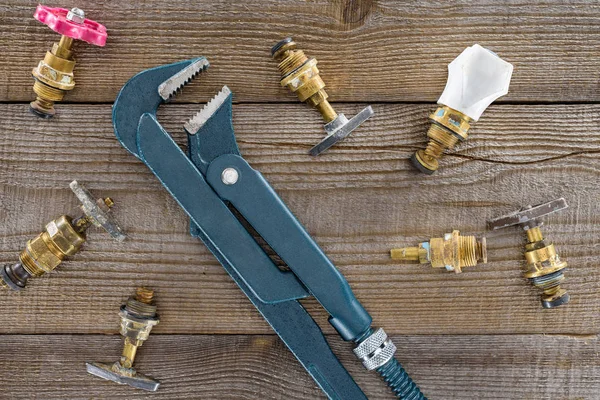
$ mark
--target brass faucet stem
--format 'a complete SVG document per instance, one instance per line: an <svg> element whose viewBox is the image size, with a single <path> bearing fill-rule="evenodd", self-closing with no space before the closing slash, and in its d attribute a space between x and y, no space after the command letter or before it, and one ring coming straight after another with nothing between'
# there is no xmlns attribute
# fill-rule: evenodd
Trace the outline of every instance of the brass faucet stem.
<svg viewBox="0 0 600 400"><path fill-rule="evenodd" d="M124 368L131 369L138 349L148 337L153 326L159 323L156 307L153 302L154 291L146 288L141 287L136 290L135 296L130 298L122 308L119 314L121 317L121 334L125 337L124 346L119 363L120 367L115 364L114 368Z"/></svg>
<svg viewBox="0 0 600 400"><path fill-rule="evenodd" d="M74 89L75 85L73 73L75 62L72 51L73 39L63 35L58 43L54 44L51 51L47 52L43 60L31 71L35 81L33 89L36 94L36 100L30 103L30 108L33 113L44 118L50 118L55 115L54 103L62 100L66 92Z"/></svg>
<svg viewBox="0 0 600 400"><path fill-rule="evenodd" d="M19 256L19 262L0 267L0 280L2 286L15 290L22 290L30 277L38 277L51 272L59 266L67 257L72 256L79 252L82 246L86 241L86 231L92 225L103 226L116 240L123 240L125 236L110 215L109 210L115 203L109 198L95 200L86 189L76 181L72 181L71 187L82 202L82 214L76 218L65 215L60 216L47 224L43 232L27 242L25 247Z"/></svg>
<svg viewBox="0 0 600 400"><path fill-rule="evenodd" d="M124 338L123 349L119 360L111 364L96 362L86 362L87 371L92 374L122 384L128 384L134 387L150 391L156 391L160 385L158 381L138 373L133 366L138 349L148 338L153 327L159 323L159 318L154 300L154 291L140 286L136 291L135 295L129 298L121 307L119 314L121 320L120 333Z"/></svg>
<svg viewBox="0 0 600 400"><path fill-rule="evenodd" d="M530 283L542 291L541 300L543 308L554 308L566 304L570 301L570 296L566 290L560 287L565 278L564 274L568 263L560 259L553 244L547 244L541 230L542 223L541 218L545 216L569 208L564 197L552 201L534 206L527 206L518 211L488 221L491 228L495 230L511 226L518 225L525 229L527 239L524 256L527 263L527 268L523 275Z"/></svg>
<svg viewBox="0 0 600 400"><path fill-rule="evenodd" d="M428 174L432 174L439 168L439 160L442 156L445 150L454 148L458 142L466 140L472 119L466 115L447 106L440 107L429 117L431 124L427 133L429 140L426 149L421 149L414 153L411 159L413 165L422 172Z"/></svg>
<svg viewBox="0 0 600 400"><path fill-rule="evenodd" d="M324 89L325 84L320 76L316 59L307 57L302 50L298 50L295 42L290 39L286 39L273 49L272 54L274 59L279 62L278 67L281 77L281 85L288 88L297 95L300 101L307 103L319 111L326 123L333 121L338 115L328 101L328 95Z"/></svg>
<svg viewBox="0 0 600 400"><path fill-rule="evenodd" d="M421 242L418 247L410 247L395 249L391 249L391 258L396 260L419 261L421 264L430 263L433 268L444 268L449 271L462 272L462 268L467 267L476 266L480 261L487 264L487 255L486 240L484 236L478 241L475 236L461 236L459 230L455 230L450 233L445 234L443 238L431 238L429 242Z"/></svg>
<svg viewBox="0 0 600 400"><path fill-rule="evenodd" d="M318 156L348 136L375 113L369 105L349 120L343 113L337 113L329 102L324 82L320 75L316 59L307 57L302 50L297 49L296 43L290 38L286 38L271 48L271 56L278 62L278 69L281 75L280 84L296 94L301 102L305 102L318 111L321 115L325 122L323 127L327 135L308 151L311 156Z"/></svg>
<svg viewBox="0 0 600 400"><path fill-rule="evenodd" d="M568 264L560 259L553 244L546 244L539 226L526 230L527 238L527 242L525 246L525 258L527 262L527 270L524 275L532 284L542 290L541 300L544 308L551 308L568 302L569 298L568 292L559 285L565 280L564 271Z"/></svg>

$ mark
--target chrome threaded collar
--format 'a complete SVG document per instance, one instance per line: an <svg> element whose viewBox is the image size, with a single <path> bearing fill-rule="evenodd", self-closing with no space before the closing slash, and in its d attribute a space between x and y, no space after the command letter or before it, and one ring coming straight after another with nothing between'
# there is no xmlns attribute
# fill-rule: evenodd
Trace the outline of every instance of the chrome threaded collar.
<svg viewBox="0 0 600 400"><path fill-rule="evenodd" d="M366 369L370 371L378 368L382 366L392 359L397 349L391 340L387 335L382 328L379 328L359 344L353 351L356 356L360 359Z"/></svg>

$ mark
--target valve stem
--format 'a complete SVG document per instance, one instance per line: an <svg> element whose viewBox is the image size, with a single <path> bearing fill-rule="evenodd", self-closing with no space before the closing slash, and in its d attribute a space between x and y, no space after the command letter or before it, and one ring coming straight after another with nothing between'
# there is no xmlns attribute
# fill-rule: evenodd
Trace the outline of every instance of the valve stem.
<svg viewBox="0 0 600 400"><path fill-rule="evenodd" d="M93 375L122 384L149 391L156 391L160 385L158 381L138 373L133 367L138 348L147 340L153 327L159 323L159 319L153 299L154 291L140 286L136 291L135 295L129 298L126 303L122 305L119 315L121 319L120 333L125 338L121 358L112 364L93 362L86 363L87 372Z"/></svg>
<svg viewBox="0 0 600 400"><path fill-rule="evenodd" d="M320 75L315 58L308 58L302 50L297 49L296 43L290 38L286 38L275 45L271 50L272 57L279 63L278 68L281 75L281 85L287 87L296 94L301 102L305 102L319 111L325 122L324 128L327 134L325 138L310 150L309 154L316 156L320 154L349 135L354 130L374 114L370 105L349 120L342 114L337 113L327 99L328 95L325 90L325 84Z"/></svg>
<svg viewBox="0 0 600 400"><path fill-rule="evenodd" d="M431 238L429 242L421 242L418 247L410 247L391 249L391 258L396 260L417 261L422 264L431 263L432 268L441 268L458 273L462 273L462 268L476 266L478 262L487 263L487 256L486 239L484 236L478 241L475 236L461 236L459 230L455 230L450 233L445 234L443 238Z"/></svg>

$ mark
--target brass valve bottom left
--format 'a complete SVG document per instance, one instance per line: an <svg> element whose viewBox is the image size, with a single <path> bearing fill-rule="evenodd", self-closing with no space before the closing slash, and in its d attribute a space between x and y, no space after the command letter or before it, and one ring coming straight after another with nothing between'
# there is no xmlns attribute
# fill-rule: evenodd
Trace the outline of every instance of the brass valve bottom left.
<svg viewBox="0 0 600 400"><path fill-rule="evenodd" d="M70 217L64 215L47 224L44 231L36 237L28 241L25 248L20 254L18 263L4 266L0 271L0 275L4 286L14 290L21 290L26 286L27 280L31 277L38 277L44 274L52 271L61 264L64 259L77 253L86 240L86 235L76 229Z"/></svg>

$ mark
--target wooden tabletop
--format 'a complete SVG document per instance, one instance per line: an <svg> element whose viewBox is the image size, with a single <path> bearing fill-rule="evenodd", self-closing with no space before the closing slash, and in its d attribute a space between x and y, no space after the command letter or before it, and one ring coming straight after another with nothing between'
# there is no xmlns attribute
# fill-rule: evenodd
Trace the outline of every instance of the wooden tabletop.
<svg viewBox="0 0 600 400"><path fill-rule="evenodd" d="M351 0L284 1L280 0L68 1L50 6L84 8L87 17L105 24L110 34L105 48L76 43L75 90L67 95L53 120L41 120L27 112L33 96L31 70L59 36L32 18L36 1L8 0L0 3L0 222L0 262L15 262L26 241L37 234L50 219L75 212L77 201L67 184L77 178L95 194L115 199L114 212L130 239L117 244L97 228L90 231L84 249L46 277L33 279L23 293L0 293L0 398L75 399L102 398L146 398L147 393L95 378L85 373L85 361L115 361L121 353L118 307L140 284L155 288L161 321L139 352L136 369L163 382L153 399L324 399L319 389L206 248L188 234L188 218L148 169L118 144L112 128L111 105L124 82L145 68L203 55L212 66L159 113L160 121L183 144L182 124L225 84L234 92L234 126L242 154L268 180L349 281L358 298L398 345L397 357L430 399L600 399L599 287L600 231L600 7L596 1L422 1ZM442 159L440 171L430 178L413 170L407 158L426 141L427 118L445 85L448 63L474 42L491 49L515 66L509 94L493 104L473 127L468 140ZM369 103L377 114L330 152L315 159L306 151L323 136L321 117L279 84L279 74L269 52L271 45L291 35L309 56L315 56L335 109L351 117ZM564 196L571 207L546 219L543 231L569 265L564 286L571 295L571 303L555 310L541 309L538 292L522 276L524 234L517 228L487 233L485 220L530 205ZM455 274L389 259L389 248L412 245L452 230L487 236L489 263ZM327 315L314 300L302 302L322 327L334 349L370 399L393 398L383 382L363 368L327 322Z"/></svg>

